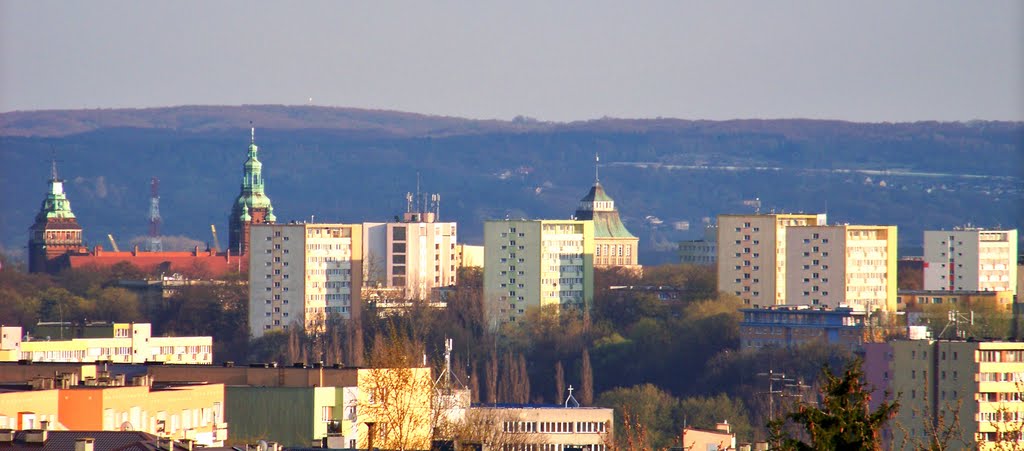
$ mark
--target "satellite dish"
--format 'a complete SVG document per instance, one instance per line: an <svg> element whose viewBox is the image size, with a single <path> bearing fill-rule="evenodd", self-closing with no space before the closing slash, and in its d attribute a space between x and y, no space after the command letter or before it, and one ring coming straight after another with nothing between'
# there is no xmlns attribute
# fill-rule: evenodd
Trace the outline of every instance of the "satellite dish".
<svg viewBox="0 0 1024 451"><path fill-rule="evenodd" d="M123 422L120 426L120 431L133 431L134 429L131 423L126 421L127 422Z"/></svg>
<svg viewBox="0 0 1024 451"><path fill-rule="evenodd" d="M258 451L267 451L269 446L267 442L264 440L260 440L257 444Z"/></svg>

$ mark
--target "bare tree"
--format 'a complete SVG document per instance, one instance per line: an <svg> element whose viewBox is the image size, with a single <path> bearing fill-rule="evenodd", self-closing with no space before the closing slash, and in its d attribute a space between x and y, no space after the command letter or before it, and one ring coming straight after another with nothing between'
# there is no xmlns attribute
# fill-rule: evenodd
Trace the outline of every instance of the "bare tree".
<svg viewBox="0 0 1024 451"><path fill-rule="evenodd" d="M487 395L488 403L494 404L497 403L498 393L498 363L496 354L492 353L490 361L486 369L487 375L487 382L488 386Z"/></svg>
<svg viewBox="0 0 1024 451"><path fill-rule="evenodd" d="M432 408L435 393L430 368L419 366L411 351L416 346L392 331L389 343L384 343L383 338L378 335L381 345L375 347L372 359L374 368L360 370L358 384L359 389L358 414L360 423L373 423L375 431L374 443L376 448L397 450L429 449L433 425L435 419ZM360 441L365 447L370 428L360 430Z"/></svg>
<svg viewBox="0 0 1024 451"><path fill-rule="evenodd" d="M464 420L455 427L453 436L456 443L456 449L470 445L479 445L484 449L496 450L505 449L528 449L532 446L539 450L543 444L547 443L543 435L534 430L524 428L522 423L512 414L501 409L481 408L474 408L468 412Z"/></svg>

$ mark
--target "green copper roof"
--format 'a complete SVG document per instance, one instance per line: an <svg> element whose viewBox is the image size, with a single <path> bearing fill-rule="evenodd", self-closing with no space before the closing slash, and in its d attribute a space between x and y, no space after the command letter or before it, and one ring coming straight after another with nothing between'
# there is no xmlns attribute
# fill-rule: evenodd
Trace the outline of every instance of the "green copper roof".
<svg viewBox="0 0 1024 451"><path fill-rule="evenodd" d="M581 202L606 201L614 201L611 197L606 194L603 188L599 182L596 182L595 184L584 198L581 199Z"/></svg>
<svg viewBox="0 0 1024 451"><path fill-rule="evenodd" d="M253 138L248 149L248 157L243 166L243 174L241 186L241 191L236 201L234 208L236 214L240 214L243 207L247 210L254 209L271 208L271 200L266 195L264 191L264 181L262 175L262 164L258 158L258 148L254 141L254 131Z"/></svg>
<svg viewBox="0 0 1024 451"><path fill-rule="evenodd" d="M626 228L622 222L617 211L610 212L595 212L592 219L594 223L594 234L595 238L636 238Z"/></svg>
<svg viewBox="0 0 1024 451"><path fill-rule="evenodd" d="M47 195L43 202L37 218L50 218L71 219L75 218L71 208L70 203L63 190L63 181L55 177L50 180Z"/></svg>
<svg viewBox="0 0 1024 451"><path fill-rule="evenodd" d="M611 197L607 195L599 181L595 183L589 192L581 199L575 215L578 220L592 220L594 224L594 238L636 238L625 227Z"/></svg>

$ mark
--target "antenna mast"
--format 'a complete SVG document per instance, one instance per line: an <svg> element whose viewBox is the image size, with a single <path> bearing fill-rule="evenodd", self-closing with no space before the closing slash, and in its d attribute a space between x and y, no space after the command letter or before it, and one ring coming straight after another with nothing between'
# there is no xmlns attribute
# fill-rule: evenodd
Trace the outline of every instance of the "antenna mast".
<svg viewBox="0 0 1024 451"><path fill-rule="evenodd" d="M162 245L162 241L160 235L160 227L162 220L159 210L159 193L158 195L159 182L158 178L152 176L151 183L151 195L149 215L149 250L152 252L159 252L163 250Z"/></svg>
<svg viewBox="0 0 1024 451"><path fill-rule="evenodd" d="M599 182L599 156L596 152L595 155L595 182Z"/></svg>

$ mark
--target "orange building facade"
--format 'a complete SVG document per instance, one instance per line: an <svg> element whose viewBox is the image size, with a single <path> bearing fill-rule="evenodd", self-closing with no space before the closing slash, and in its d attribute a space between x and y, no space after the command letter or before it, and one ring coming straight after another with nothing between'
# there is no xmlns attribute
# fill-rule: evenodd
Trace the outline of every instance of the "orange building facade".
<svg viewBox="0 0 1024 451"><path fill-rule="evenodd" d="M190 384L161 387L139 386L80 386L59 389L12 391L0 394L0 428L22 429L39 428L45 427L52 430L95 431L135 430L180 440L188 439L205 446L222 446L227 436L227 425L224 421L224 384Z"/></svg>

